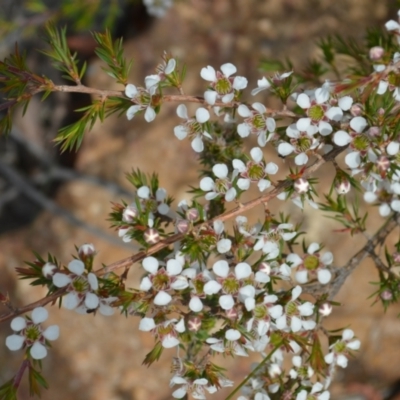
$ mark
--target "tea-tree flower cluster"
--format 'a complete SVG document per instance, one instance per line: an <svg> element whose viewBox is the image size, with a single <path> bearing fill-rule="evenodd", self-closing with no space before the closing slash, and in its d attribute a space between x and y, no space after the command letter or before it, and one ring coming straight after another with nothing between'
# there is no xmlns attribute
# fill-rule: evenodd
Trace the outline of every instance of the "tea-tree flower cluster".
<svg viewBox="0 0 400 400"><path fill-rule="evenodd" d="M52 341L58 339L59 335L59 327L56 325L49 326L44 330L41 324L48 319L48 313L46 309L42 307L37 307L32 312L31 317L16 317L11 322L11 328L15 333L6 338L6 345L10 350L15 351L26 347L28 356L36 360L40 360L46 357L47 353L47 348L50 346L48 341Z"/></svg>

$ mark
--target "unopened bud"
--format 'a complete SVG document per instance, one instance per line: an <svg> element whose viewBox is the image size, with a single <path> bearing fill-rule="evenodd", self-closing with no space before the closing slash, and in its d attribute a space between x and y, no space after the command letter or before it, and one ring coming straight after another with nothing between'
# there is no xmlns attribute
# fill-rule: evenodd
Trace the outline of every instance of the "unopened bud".
<svg viewBox="0 0 400 400"><path fill-rule="evenodd" d="M131 223L138 215L138 211L135 207L129 206L125 208L122 214L122 219L124 222Z"/></svg>
<svg viewBox="0 0 400 400"><path fill-rule="evenodd" d="M373 126L369 128L368 133L371 137L377 137L381 136L381 130L380 128L376 126Z"/></svg>
<svg viewBox="0 0 400 400"><path fill-rule="evenodd" d="M238 313L236 309L234 308L229 309L231 310L226 311L226 315L228 318L233 320L237 318L238 317Z"/></svg>
<svg viewBox="0 0 400 400"><path fill-rule="evenodd" d="M333 308L331 304L329 303L323 303L319 308L319 313L320 315L325 317L330 315L332 311Z"/></svg>
<svg viewBox="0 0 400 400"><path fill-rule="evenodd" d="M335 189L338 194L345 194L349 192L351 188L351 185L347 178L339 177L341 178L335 178L335 182L334 185Z"/></svg>
<svg viewBox="0 0 400 400"><path fill-rule="evenodd" d="M380 171L386 171L388 170L390 166L390 162L388 158L384 156L380 156L376 163L377 166Z"/></svg>
<svg viewBox="0 0 400 400"><path fill-rule="evenodd" d="M57 268L57 266L52 263L48 262L42 266L42 273L44 277L50 279L54 274Z"/></svg>
<svg viewBox="0 0 400 400"><path fill-rule="evenodd" d="M86 270L91 271L92 269L94 256L96 253L95 248L93 244L84 244L79 248L78 252L79 258L84 262Z"/></svg>
<svg viewBox="0 0 400 400"><path fill-rule="evenodd" d="M356 103L352 105L350 109L350 112L353 117L360 116L363 114L363 108L361 104L357 103Z"/></svg>
<svg viewBox="0 0 400 400"><path fill-rule="evenodd" d="M190 208L186 213L186 217L187 217L189 221L196 221L199 217L199 213L197 209L193 208Z"/></svg>
<svg viewBox="0 0 400 400"><path fill-rule="evenodd" d="M148 228L144 234L144 238L147 244L155 244L159 242L160 238L160 236L157 230L153 228Z"/></svg>
<svg viewBox="0 0 400 400"><path fill-rule="evenodd" d="M193 332L197 332L201 327L201 322L200 318L196 317L195 318L191 318L188 322L188 330L189 330Z"/></svg>
<svg viewBox="0 0 400 400"><path fill-rule="evenodd" d="M393 296L392 292L389 290L385 290L381 292L380 296L384 301L388 301L392 300Z"/></svg>
<svg viewBox="0 0 400 400"><path fill-rule="evenodd" d="M190 227L190 222L186 220L178 220L176 223L176 227L179 233L184 233L188 232L188 231Z"/></svg>
<svg viewBox="0 0 400 400"><path fill-rule="evenodd" d="M381 59L384 53L384 49L382 47L378 46L373 46L369 51L369 56L371 60L376 61Z"/></svg>
<svg viewBox="0 0 400 400"><path fill-rule="evenodd" d="M394 263L399 264L400 264L400 254L399 252L395 252L393 255L393 257Z"/></svg>
<svg viewBox="0 0 400 400"><path fill-rule="evenodd" d="M306 179L300 178L301 179L297 179L294 183L294 187L295 191L299 194L303 194L308 192L310 186L308 181Z"/></svg>
<svg viewBox="0 0 400 400"><path fill-rule="evenodd" d="M268 275L270 275L271 271L271 265L266 262L262 262L259 266L259 271L264 273Z"/></svg>

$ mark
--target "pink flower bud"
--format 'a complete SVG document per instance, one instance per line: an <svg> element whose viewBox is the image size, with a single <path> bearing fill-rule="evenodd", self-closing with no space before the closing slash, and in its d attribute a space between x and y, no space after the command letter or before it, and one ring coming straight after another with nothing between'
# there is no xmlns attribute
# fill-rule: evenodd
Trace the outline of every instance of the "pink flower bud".
<svg viewBox="0 0 400 400"><path fill-rule="evenodd" d="M360 116L363 114L363 108L361 104L357 103L356 103L352 105L350 109L350 112L353 117Z"/></svg>
<svg viewBox="0 0 400 400"><path fill-rule="evenodd" d="M176 227L179 233L184 233L188 232L188 231L190 227L190 222L186 220L178 220L176 223Z"/></svg>
<svg viewBox="0 0 400 400"><path fill-rule="evenodd" d="M347 179L343 178L341 179L335 179L335 189L338 194L345 194L349 192L351 188L350 182Z"/></svg>
<svg viewBox="0 0 400 400"><path fill-rule="evenodd" d="M144 234L144 238L147 244L155 244L159 242L160 238L160 236L157 230L153 228L148 228Z"/></svg>
<svg viewBox="0 0 400 400"><path fill-rule="evenodd" d="M389 290L383 290L385 291L381 292L380 296L384 301L388 301L392 300L393 296L392 292Z"/></svg>
<svg viewBox="0 0 400 400"><path fill-rule="evenodd" d="M189 221L196 221L199 217L199 213L197 209L193 208L190 208L186 213L186 217L187 217Z"/></svg>
<svg viewBox="0 0 400 400"><path fill-rule="evenodd" d="M371 60L376 61L381 59L384 53L384 49L382 47L378 46L373 46L369 51L369 56Z"/></svg>
<svg viewBox="0 0 400 400"><path fill-rule="evenodd" d="M122 214L122 219L124 222L131 223L138 215L138 211L135 207L129 206L125 208Z"/></svg>
<svg viewBox="0 0 400 400"><path fill-rule="evenodd" d="M194 318L189 319L188 324L188 330L193 332L197 332L201 327L201 322L200 318L196 317Z"/></svg>

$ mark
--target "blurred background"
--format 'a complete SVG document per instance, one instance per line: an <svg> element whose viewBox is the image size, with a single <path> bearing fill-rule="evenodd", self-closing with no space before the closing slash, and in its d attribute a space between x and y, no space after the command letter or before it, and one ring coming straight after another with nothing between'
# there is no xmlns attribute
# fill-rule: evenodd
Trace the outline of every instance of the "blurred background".
<svg viewBox="0 0 400 400"><path fill-rule="evenodd" d="M34 260L33 250L44 256L49 252L66 264L71 260L75 245L92 242L98 250L97 265L110 263L128 256L136 249L131 245L123 245L107 221L111 201L131 200L131 189L124 178L125 173L136 167L147 173L158 172L162 186L179 201L187 196L188 185L198 184L195 156L188 141L177 141L172 130L178 123L175 104L165 104L154 122L148 125L140 115L131 121L113 116L87 134L79 153L60 153L52 141L59 128L75 121L80 116L72 111L91 103L87 95L52 94L47 102L33 99L24 118L16 114L14 128L9 138L0 137L0 292L8 292L14 304L24 305L45 296L45 291L17 280L15 268ZM2 60L12 52L16 41L27 54L28 66L38 74L43 74L62 84L62 77L52 68L48 59L36 50L45 48L43 26L49 19L55 19L60 26L68 25L68 45L89 65L84 83L97 88L123 90L102 69L102 64L94 55L94 44L89 31L102 31L108 26L115 38L123 36L126 57L134 59L130 82L143 86L144 77L152 73L165 49L187 65L187 77L184 86L185 94L202 95L206 86L199 76L201 68L210 65L217 69L222 63L231 62L237 66L239 75L247 77L250 85L243 98L251 102L250 90L263 75L258 68L262 59L293 60L295 70L304 69L308 60L320 57L315 41L327 35L339 33L362 41L366 27L381 26L389 19L397 19L397 1L353 0L177 0L161 19L151 16L141 2L124 0L50 1L0 0L0 56ZM52 308L48 324L60 324L61 336L42 365L51 389L43 392L42 399L111 400L162 400L171 398L168 386L170 377L169 352L149 369L140 366L146 353L152 348L152 336L138 331L138 319L134 317L80 315ZM372 299L366 299L376 289L369 283L378 279L374 266L367 261L360 266L342 288L336 300L342 303L327 321L326 328L352 327L362 342L362 349L346 370L338 372L332 395L338 399L389 399L390 391L400 377L400 307L392 306L385 315L379 303L371 308ZM288 204L285 209L302 223L309 240L323 241L334 254L336 265L343 265L364 242L350 241L346 234L333 233L335 223L308 216L308 208L303 214ZM8 351L4 345L0 345L0 383L7 381L18 368L21 354ZM240 382L254 358L220 361L231 370L230 378ZM139 265L130 270L128 285L134 288L140 277ZM383 220L373 212L369 227L372 233L381 226ZM11 332L7 322L0 325L0 344ZM276 105L264 91L256 100L271 106ZM318 172L322 185L331 172L328 165ZM20 400L29 398L25 381L20 391ZM251 216L255 222L259 216L256 209ZM8 311L0 305L0 313Z"/></svg>

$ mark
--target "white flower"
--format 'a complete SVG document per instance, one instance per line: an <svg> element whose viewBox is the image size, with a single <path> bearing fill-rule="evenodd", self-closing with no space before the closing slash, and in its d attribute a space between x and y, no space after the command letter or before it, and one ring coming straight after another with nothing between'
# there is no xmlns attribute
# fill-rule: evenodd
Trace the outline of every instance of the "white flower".
<svg viewBox="0 0 400 400"><path fill-rule="evenodd" d="M298 268L295 276L297 281L302 284L307 283L310 279L310 275L313 277L317 277L319 282L322 284L327 284L331 279L331 272L326 267L333 262L333 256L331 252L325 252L322 256L318 253L315 253L320 250L320 245L317 243L311 243L308 248L307 252L308 254L301 257L294 253L289 254L286 259L286 262L293 268Z"/></svg>
<svg viewBox="0 0 400 400"><path fill-rule="evenodd" d="M216 386L211 386L207 379L203 378L191 380L178 375L172 377L170 384L170 388L177 384L182 386L172 393L172 397L179 399L183 398L189 392L194 399L198 399L205 400L206 398L205 394L205 390L211 394L216 392L217 390ZM227 380L224 381L220 379L219 382L219 386L223 387L226 386L232 386L233 383Z"/></svg>
<svg viewBox="0 0 400 400"><path fill-rule="evenodd" d="M152 106L152 97L155 93L158 87L161 78L157 75L150 75L145 78L145 83L146 89L141 87L137 87L132 84L128 84L125 89L125 93L127 97L131 98L135 104L128 108L126 115L129 121L134 117L136 113L145 109L145 113L144 117L147 122L150 122L154 120L156 116L156 114Z"/></svg>
<svg viewBox="0 0 400 400"><path fill-rule="evenodd" d="M146 7L148 13L152 16L159 18L164 17L168 9L172 6L173 2L172 0L143 0L143 3Z"/></svg>
<svg viewBox="0 0 400 400"><path fill-rule="evenodd" d="M258 187L260 191L264 191L270 187L271 183L269 179L266 179L268 174L274 174L278 172L278 167L275 163L271 162L267 164L263 161L263 151L258 147L254 147L256 148L251 149L250 153L252 160L247 162L246 164L242 161L238 159L234 159L232 163L234 169L237 170L241 178L238 179L237 183L238 187L242 190L248 190L251 182L257 182Z"/></svg>
<svg viewBox="0 0 400 400"><path fill-rule="evenodd" d="M308 163L308 157L307 152L315 150L319 146L319 142L314 136L317 132L317 128L313 125L308 125L303 132L298 129L295 124L290 124L286 130L286 134L289 138L289 143L285 142L281 142L278 146L278 153L283 157L287 156L293 152L298 155L295 158L295 163L300 166Z"/></svg>
<svg viewBox="0 0 400 400"><path fill-rule="evenodd" d="M213 105L219 98L225 104L229 103L234 99L235 93L247 87L247 79L241 76L231 77L231 75L235 74L237 70L235 66L229 62L221 66L221 71L217 71L211 66L202 69L200 74L202 78L210 82L211 90L207 90L204 94L204 98L208 104Z"/></svg>
<svg viewBox="0 0 400 400"><path fill-rule="evenodd" d="M360 347L360 342L358 339L354 339L354 332L350 329L345 329L342 333L342 339L337 341L330 346L331 352L325 356L325 362L328 364L338 365L343 368L346 368L348 363L348 357L352 350L358 350Z"/></svg>
<svg viewBox="0 0 400 400"><path fill-rule="evenodd" d="M310 393L306 390L304 389L299 392L296 397L296 400L305 400L309 399L322 400L329 400L330 396L330 394L328 390L323 391L324 387L320 382L316 382L312 387Z"/></svg>
<svg viewBox="0 0 400 400"><path fill-rule="evenodd" d="M258 239L254 246L254 250L257 251L262 250L266 254L267 254L269 259L273 259L279 256L280 250L280 241L288 241L292 239L296 236L297 232L293 232L293 224L284 223L277 226L267 231L260 232L256 239Z"/></svg>
<svg viewBox="0 0 400 400"><path fill-rule="evenodd" d="M217 164L212 167L213 173L218 178L214 180L209 177L202 178L200 182L200 189L206 192L208 192L205 196L206 200L211 200L223 194L225 199L228 203L229 202L234 200L237 194L236 190L232 185L231 180L228 179L228 167L224 164Z"/></svg>
<svg viewBox="0 0 400 400"><path fill-rule="evenodd" d="M186 121L184 124L176 126L174 129L174 133L176 137L180 140L182 140L188 136L192 140L191 145L194 151L198 152L202 152L204 149L203 136L212 139L212 137L206 130L206 122L210 119L210 115L208 111L204 108L197 108L195 118L189 118L187 112L186 105L182 104L177 107L177 115Z"/></svg>
<svg viewBox="0 0 400 400"><path fill-rule="evenodd" d="M260 147L264 147L268 141L272 138L276 128L276 123L274 119L270 117L265 117L266 109L264 105L260 103L253 103L252 106L253 110L250 110L246 105L242 104L238 107L238 114L244 118L245 118L244 123L238 124L237 129L239 135L244 138L250 135L250 134L254 134L258 136L258 143Z"/></svg>
<svg viewBox="0 0 400 400"><path fill-rule="evenodd" d="M302 303L298 300L297 300L303 290L300 286L296 286L292 291L292 297L290 301L286 304L285 309L285 313L281 317L277 318L276 323L277 328L281 330L287 328L287 324L289 321L291 331L295 333L304 330L313 330L316 325L316 321L303 319L303 317L311 316L314 311L314 305L310 302L306 302Z"/></svg>
<svg viewBox="0 0 400 400"><path fill-rule="evenodd" d="M251 93L253 96L259 93L264 90L269 89L271 86L270 82L264 77L256 82L258 87L252 90Z"/></svg>
<svg viewBox="0 0 400 400"><path fill-rule="evenodd" d="M60 273L59 272L53 275L53 284L58 288L67 287L67 294L63 299L63 306L68 309L72 310L75 309L79 312L83 311L84 309L89 310L94 310L98 308L99 304L99 297L94 292L98 290L98 281L96 275L93 273L86 273L84 263L80 260L74 259L68 265L68 270L72 273L68 274ZM81 310L77 308L82 307Z"/></svg>
<svg viewBox="0 0 400 400"><path fill-rule="evenodd" d="M59 337L59 327L56 325L49 326L43 331L41 324L43 322L48 318L48 313L46 309L42 307L37 307L32 311L31 318L23 317L16 317L11 322L11 327L15 333L6 338L6 346L12 351L20 350L23 346L29 348L29 354L33 359L40 360L47 356L47 351L46 340L54 341Z"/></svg>

